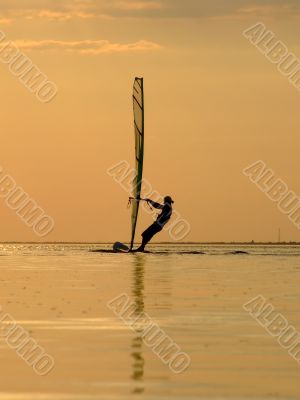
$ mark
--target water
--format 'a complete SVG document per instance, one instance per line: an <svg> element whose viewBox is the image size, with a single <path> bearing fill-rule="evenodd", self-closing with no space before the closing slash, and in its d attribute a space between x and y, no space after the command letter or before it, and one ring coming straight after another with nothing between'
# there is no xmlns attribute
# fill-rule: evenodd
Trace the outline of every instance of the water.
<svg viewBox="0 0 300 400"><path fill-rule="evenodd" d="M213 399L300 399L300 366L243 308L243 304L261 294L300 331L300 246L158 245L150 246L151 254L123 254L93 253L88 250L100 248L109 249L110 245L1 244L0 249L0 302L2 314L7 313L56 360L53 370L47 376L39 376L7 344L4 338L0 339L1 360L0 369L0 399L87 400L91 399L120 400L134 399L157 400L173 399L180 400ZM138 310L146 312L192 359L189 368L181 374L175 374L144 343L139 333L129 328L107 307L107 302L124 292L138 305ZM251 254L228 254L236 250L245 251ZM203 251L205 255L181 253Z"/></svg>

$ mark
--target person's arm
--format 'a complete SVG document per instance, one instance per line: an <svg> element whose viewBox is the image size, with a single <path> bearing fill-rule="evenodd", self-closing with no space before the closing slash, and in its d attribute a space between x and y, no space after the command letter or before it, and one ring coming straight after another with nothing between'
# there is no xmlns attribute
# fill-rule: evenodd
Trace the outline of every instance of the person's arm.
<svg viewBox="0 0 300 400"><path fill-rule="evenodd" d="M154 208L159 209L163 209L164 206L158 203L153 201L153 200L147 198L145 199L140 199L146 201L151 204Z"/></svg>

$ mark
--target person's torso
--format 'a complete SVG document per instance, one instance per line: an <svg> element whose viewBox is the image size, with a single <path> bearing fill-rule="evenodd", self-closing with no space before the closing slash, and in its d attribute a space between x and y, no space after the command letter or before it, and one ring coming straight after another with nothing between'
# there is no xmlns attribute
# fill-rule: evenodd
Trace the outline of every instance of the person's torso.
<svg viewBox="0 0 300 400"><path fill-rule="evenodd" d="M172 212L172 206L168 204L165 204L161 212L158 216L156 221L161 225L165 225L169 220L171 218Z"/></svg>

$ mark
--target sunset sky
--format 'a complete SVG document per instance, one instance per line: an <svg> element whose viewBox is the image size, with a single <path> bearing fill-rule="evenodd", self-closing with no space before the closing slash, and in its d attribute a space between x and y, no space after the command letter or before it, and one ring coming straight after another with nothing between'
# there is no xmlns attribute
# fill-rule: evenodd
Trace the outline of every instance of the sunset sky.
<svg viewBox="0 0 300 400"><path fill-rule="evenodd" d="M152 0L122 1L109 0L0 0L0 29L6 36L6 41L13 41L58 88L58 95L47 104L41 103L9 70L8 65L0 61L1 106L0 110L1 138L1 166L55 221L54 231L45 238L40 238L0 199L0 241L128 241L130 237L130 212L127 208L128 195L105 171L124 159L134 166L134 141L131 92L134 76L145 78L145 177L157 192L174 197L176 211L191 224L191 231L184 241L276 241L280 226L283 240L300 241L300 230L243 174L242 170L257 160L262 160L300 197L299 163L300 93L278 71L243 35L243 31L258 22L263 22L289 50L300 58L300 2L295 0L206 0ZM152 218L141 211L136 238L150 223ZM169 241L168 233L163 232L155 240Z"/></svg>

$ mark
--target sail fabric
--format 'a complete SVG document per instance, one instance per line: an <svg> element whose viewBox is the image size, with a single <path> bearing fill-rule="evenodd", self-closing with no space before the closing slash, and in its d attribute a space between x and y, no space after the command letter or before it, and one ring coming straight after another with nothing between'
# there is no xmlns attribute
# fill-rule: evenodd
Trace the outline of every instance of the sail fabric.
<svg viewBox="0 0 300 400"><path fill-rule="evenodd" d="M136 173L135 178L133 182L132 195L133 196L132 205L131 222L132 226L131 245L131 250L133 247L138 215L140 201L138 200L141 196L142 180L143 170L144 148L144 99L143 78L135 78L133 89L133 103L134 123L135 145L135 163Z"/></svg>

